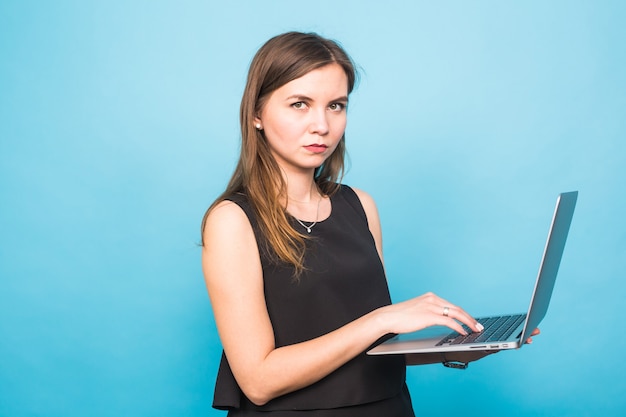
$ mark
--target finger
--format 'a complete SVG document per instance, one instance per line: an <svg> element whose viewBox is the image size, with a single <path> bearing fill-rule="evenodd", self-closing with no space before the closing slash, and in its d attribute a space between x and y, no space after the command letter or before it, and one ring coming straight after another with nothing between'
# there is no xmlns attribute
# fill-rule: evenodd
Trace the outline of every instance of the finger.
<svg viewBox="0 0 626 417"><path fill-rule="evenodd" d="M476 321L465 313L461 312L456 308L450 307L447 316L442 315L438 317L439 322L437 324L446 326L454 330L460 334L467 335L468 333L466 328L461 325L465 324L473 331L478 332L483 329L479 330L476 325ZM465 323L462 321L465 320Z"/></svg>
<svg viewBox="0 0 626 417"><path fill-rule="evenodd" d="M430 302L431 306L431 311L435 314L439 314L445 317L452 318L468 326L473 332L479 332L483 330L483 326L479 323L470 315L466 311L442 298L433 293L428 293L424 295ZM458 332L458 328L464 329L460 326L443 324L452 328Z"/></svg>
<svg viewBox="0 0 626 417"><path fill-rule="evenodd" d="M540 331L537 327L531 334L531 336L535 336L541 333L540 332ZM530 337L524 342L527 344L531 344L533 341L532 337Z"/></svg>
<svg viewBox="0 0 626 417"><path fill-rule="evenodd" d="M483 330L483 326L479 323L470 315L466 311L459 307L451 304L441 310L441 314L445 316L447 312L447 317L452 318L468 326L471 330L475 332L479 332Z"/></svg>
<svg viewBox="0 0 626 417"><path fill-rule="evenodd" d="M456 320L450 317L441 316L438 320L436 324L439 325L448 327L453 330L460 334L464 335L468 334L467 330Z"/></svg>

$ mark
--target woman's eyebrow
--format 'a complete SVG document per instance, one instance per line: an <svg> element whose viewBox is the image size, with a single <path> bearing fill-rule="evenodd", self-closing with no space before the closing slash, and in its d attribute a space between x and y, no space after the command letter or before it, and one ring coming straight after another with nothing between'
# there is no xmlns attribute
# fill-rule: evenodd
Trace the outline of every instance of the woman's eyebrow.
<svg viewBox="0 0 626 417"><path fill-rule="evenodd" d="M301 101L314 101L313 99L307 96L299 94L293 94L295 95L288 96L285 100L287 101L295 99Z"/></svg>
<svg viewBox="0 0 626 417"><path fill-rule="evenodd" d="M305 95L298 94L294 94L294 95L289 96L284 100L286 101L293 100L295 99L301 101L307 101L309 102L316 101L312 99L312 98ZM328 102L348 102L349 100L347 96L340 96L340 97L333 99L332 99Z"/></svg>

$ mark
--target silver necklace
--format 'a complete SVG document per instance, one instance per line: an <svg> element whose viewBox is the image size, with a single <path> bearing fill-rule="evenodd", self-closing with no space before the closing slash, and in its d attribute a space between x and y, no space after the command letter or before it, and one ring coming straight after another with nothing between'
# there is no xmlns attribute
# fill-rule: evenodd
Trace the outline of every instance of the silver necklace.
<svg viewBox="0 0 626 417"><path fill-rule="evenodd" d="M311 234L311 229L317 224L319 216L319 210L322 197L321 194L318 200L315 221L313 222L309 225L304 224L302 221L297 218L296 219L297 222L307 230L307 233Z"/></svg>

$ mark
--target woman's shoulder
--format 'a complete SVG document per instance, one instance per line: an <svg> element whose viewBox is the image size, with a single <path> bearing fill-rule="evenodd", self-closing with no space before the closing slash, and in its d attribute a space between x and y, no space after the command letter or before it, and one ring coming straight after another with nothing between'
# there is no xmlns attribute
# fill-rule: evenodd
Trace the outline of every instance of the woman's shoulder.
<svg viewBox="0 0 626 417"><path fill-rule="evenodd" d="M362 204L367 204L374 203L374 200L372 196L367 192L359 188L351 187L349 187L354 193L358 197Z"/></svg>
<svg viewBox="0 0 626 417"><path fill-rule="evenodd" d="M219 217L230 217L228 216L240 217L242 213L248 214L250 206L248 198L245 193L239 192L222 195L212 206L209 211L208 216Z"/></svg>
<svg viewBox="0 0 626 417"><path fill-rule="evenodd" d="M339 193L348 198L356 198L366 212L368 211L368 208L376 207L375 201L371 195L367 192L359 188L358 188L344 184L340 185Z"/></svg>
<svg viewBox="0 0 626 417"><path fill-rule="evenodd" d="M206 218L204 233L206 234L217 235L239 233L247 233L250 227L250 223L247 215L244 209L238 202L231 199L223 199L212 207Z"/></svg>
<svg viewBox="0 0 626 417"><path fill-rule="evenodd" d="M243 211L242 207L237 202L230 199L223 199L215 204L209 212L209 216L215 216L219 217L236 215L238 213L242 213Z"/></svg>

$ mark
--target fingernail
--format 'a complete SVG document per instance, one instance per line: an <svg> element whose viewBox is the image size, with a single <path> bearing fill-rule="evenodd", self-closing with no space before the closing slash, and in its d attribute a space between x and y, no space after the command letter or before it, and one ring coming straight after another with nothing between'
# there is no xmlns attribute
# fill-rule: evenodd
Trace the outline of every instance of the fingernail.
<svg viewBox="0 0 626 417"><path fill-rule="evenodd" d="M477 327L479 331L483 331L484 330L484 326L481 324L477 322L476 324L476 328Z"/></svg>

